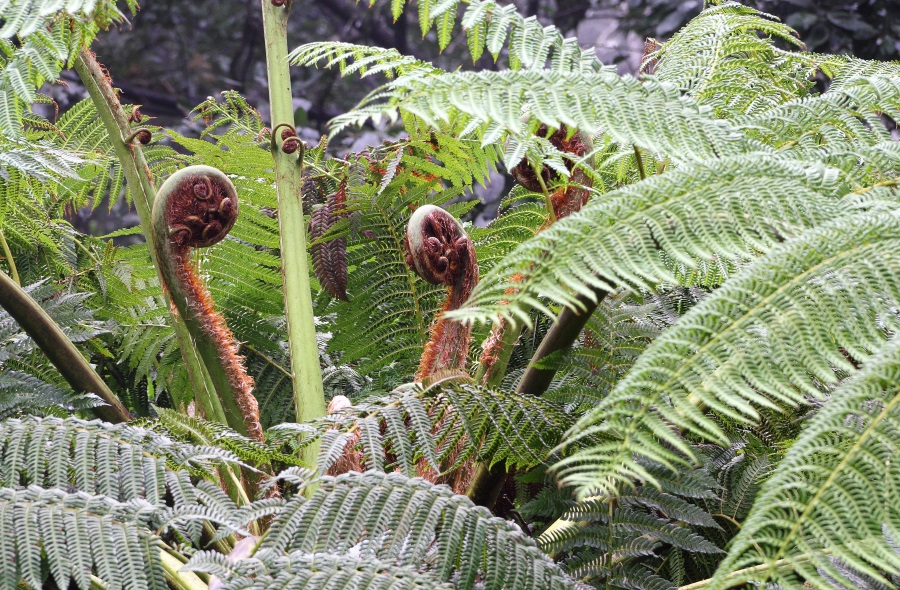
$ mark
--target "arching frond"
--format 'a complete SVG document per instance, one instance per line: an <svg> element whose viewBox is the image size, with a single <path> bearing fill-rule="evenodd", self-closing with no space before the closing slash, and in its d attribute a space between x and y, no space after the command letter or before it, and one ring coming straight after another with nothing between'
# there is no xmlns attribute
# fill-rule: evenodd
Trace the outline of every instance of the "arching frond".
<svg viewBox="0 0 900 590"><path fill-rule="evenodd" d="M689 311L674 326L655 340L623 380L573 431L574 440L586 435L607 434L614 439L575 453L557 465L562 480L578 489L580 496L590 495L593 490L613 490L633 479L654 481L637 459L643 457L673 468L694 456L678 430L708 439L724 440L722 429L704 410L744 424L758 418L758 408L776 408L803 403L807 396L822 397L824 387L839 381L841 372L853 372L854 363L865 360L885 345L885 331L896 329L894 311L900 304L900 285L893 258L883 255L900 241L900 222L894 214L853 215L811 231L772 250Z"/></svg>
<svg viewBox="0 0 900 590"><path fill-rule="evenodd" d="M403 76L370 94L357 108L333 120L332 128L336 132L349 125L361 124L369 119L396 118L399 110L412 113L434 127L451 119L468 123L463 135L474 133L485 144L497 142L509 134L525 145L539 124L558 129L563 123L570 129L592 134L600 129L613 140L658 152L675 161L708 160L748 149L735 130L724 121L714 119L699 110L694 102L681 96L674 86L653 81L641 82L629 77L619 77L610 72L569 74L535 70L531 71L506 71L458 72L435 75L412 74ZM505 155L505 164L510 168L518 163L524 153L521 148ZM523 122L522 115L526 109L533 115L532 123Z"/></svg>
<svg viewBox="0 0 900 590"><path fill-rule="evenodd" d="M436 30L439 48L446 49L452 37L460 4L466 5L461 18L461 25L466 34L468 47L474 63L487 50L497 60L506 47L511 68L543 69L549 60L556 71L596 71L602 67L593 50L581 50L576 38L567 38L555 27L542 25L534 16L526 18L519 14L516 5L504 5L494 0L418 0L418 20L423 37L432 29ZM395 20L403 11L407 0L391 0L391 10ZM370 7L376 3L370 0Z"/></svg>
<svg viewBox="0 0 900 590"><path fill-rule="evenodd" d="M900 580L900 552L890 530L900 530L900 513L897 502L900 492L900 468L895 460L900 439L900 341L895 337L857 373L833 392L823 409L808 422L799 438L765 484L709 589L731 588L748 582L777 584L784 589L857 587L855 576L863 576L890 588Z"/></svg>
<svg viewBox="0 0 900 590"><path fill-rule="evenodd" d="M542 298L564 305L575 306L577 294L590 295L589 285L605 288L624 283L650 290L657 283L674 281L674 267L660 256L660 251L679 264L694 268L696 260L745 260L783 240L836 216L841 209L837 197L841 190L834 171L815 164L768 158L764 153L688 165L617 190L587 204L582 211L564 219L519 246L484 276L463 309L451 313L451 317L481 322L502 318L529 323L528 309L535 308L550 312Z"/></svg>
<svg viewBox="0 0 900 590"><path fill-rule="evenodd" d="M322 67L329 68L337 64L342 77L358 73L361 78L381 73L390 78L416 71L426 73L440 71L430 64L409 56L402 55L394 48L387 49L341 42L315 42L296 47L288 56L291 64L304 67L317 66L323 61Z"/></svg>

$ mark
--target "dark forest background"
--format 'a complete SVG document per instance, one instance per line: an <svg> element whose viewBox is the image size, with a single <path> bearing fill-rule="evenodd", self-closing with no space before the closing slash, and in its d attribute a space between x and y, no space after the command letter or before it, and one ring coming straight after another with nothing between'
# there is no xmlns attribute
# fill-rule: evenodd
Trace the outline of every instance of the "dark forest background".
<svg viewBox="0 0 900 590"><path fill-rule="evenodd" d="M146 0L137 15L123 28L103 33L94 47L127 102L141 104L143 113L156 118L155 123L191 133L188 112L206 98L231 88L240 91L266 115L267 90L265 81L259 0ZM583 48L594 47L603 62L617 65L621 73L636 73L647 36L663 41L703 9L703 0L515 0L520 12L553 24L571 36L577 36ZM393 23L388 2L378 1L370 9L365 0L294 0L290 36L291 48L315 40L333 40L388 47L443 66L491 68L491 59L471 65L462 35L441 54L434 39L422 38L416 18L405 13ZM780 18L798 32L811 51L850 53L862 58L888 60L900 58L900 0L870 0L855 2L836 0L747 0L743 2ZM305 139L315 142L325 132L328 120L349 108L380 81L376 79L340 79L334 70L299 69L293 73L296 121ZM74 224L84 231L101 234L136 222L124 207L110 212L101 207L76 214ZM336 150L360 149L383 138L372 130L361 129L346 134L332 143ZM482 195L485 202L475 213L483 219L492 215L508 181L500 174ZM62 111L85 95L77 81L72 78L50 90Z"/></svg>

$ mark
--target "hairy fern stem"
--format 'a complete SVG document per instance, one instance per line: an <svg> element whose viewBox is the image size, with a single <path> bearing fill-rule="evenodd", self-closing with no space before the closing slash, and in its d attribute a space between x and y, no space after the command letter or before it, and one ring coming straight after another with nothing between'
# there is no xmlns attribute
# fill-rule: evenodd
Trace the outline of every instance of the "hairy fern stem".
<svg viewBox="0 0 900 590"><path fill-rule="evenodd" d="M76 58L74 66L92 101L103 123L125 176L141 225L142 230L150 245L149 252L151 260L157 269L161 285L163 280L153 243L152 218L151 208L156 194L151 173L140 146L127 144L124 139L131 131L129 120L106 73L91 51L84 49ZM192 342L187 327L174 312L171 316L171 323L188 372L195 397L208 418L226 424L224 413L216 398L211 380ZM166 300L171 304L170 298L166 294Z"/></svg>
<svg viewBox="0 0 900 590"><path fill-rule="evenodd" d="M222 172L207 166L191 166L175 173L160 187L153 209L153 241L164 283L180 316L185 323L206 366L224 411L227 424L238 432L258 441L263 439L257 402L252 392L253 381L246 372L243 357L238 355L238 346L223 317L214 310L212 299L202 281L195 273L189 259L189 248L211 246L224 238L237 219L238 201L235 187Z"/></svg>

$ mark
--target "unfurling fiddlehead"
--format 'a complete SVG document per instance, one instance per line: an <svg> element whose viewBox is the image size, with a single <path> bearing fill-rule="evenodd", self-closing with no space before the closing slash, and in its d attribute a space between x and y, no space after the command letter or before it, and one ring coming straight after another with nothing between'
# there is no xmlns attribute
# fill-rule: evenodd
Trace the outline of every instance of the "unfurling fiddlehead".
<svg viewBox="0 0 900 590"><path fill-rule="evenodd" d="M335 192L325 197L324 203L312 212L309 223L310 249L314 272L323 289L333 297L344 301L348 300L347 291L348 275L346 238L339 237L324 241L319 241L341 219L347 217L346 204L346 179L343 179ZM310 180L310 184L315 182Z"/></svg>
<svg viewBox="0 0 900 590"><path fill-rule="evenodd" d="M189 329L205 365L229 426L256 440L262 440L257 401L252 392L254 380L247 374L235 339L222 316L215 311L212 299L202 280L197 276L190 261L190 248L210 246L222 240L233 226L238 216L237 193L231 181L220 171L207 166L190 166L175 173L160 187L153 208L153 229L158 258L165 284L180 315Z"/></svg>
<svg viewBox="0 0 900 590"><path fill-rule="evenodd" d="M478 268L474 246L459 221L441 208L431 205L426 205L417 209L410 218L406 233L407 264L429 283L446 285L449 289L445 303L431 327L429 340L424 349L416 377L416 381L421 381L438 370L464 369L471 333L471 326L446 319L444 312L457 309L467 300L478 280Z"/></svg>
<svg viewBox="0 0 900 590"><path fill-rule="evenodd" d="M556 149L565 154L570 154L574 159L566 158L566 166L570 173L569 183L556 189L549 196L555 219L560 219L580 210L589 199L589 192L585 187L591 184L583 169L575 165L575 160L584 157L590 150L590 140L579 131L569 136L565 124L547 137L548 129L544 124L537 131L538 136L545 137ZM547 165L540 170L540 178L527 160L523 160L509 171L517 182L532 192L541 192L560 176Z"/></svg>
<svg viewBox="0 0 900 590"><path fill-rule="evenodd" d="M460 308L470 295L478 280L478 268L474 246L459 221L443 209L432 205L426 205L417 209L410 218L406 236L407 263L415 272L429 283L447 285L448 293L444 305L431 327L429 340L425 345L415 381L420 382L441 372L464 371L471 335L471 326L447 319L444 312ZM448 484L456 493L464 492L474 474L474 464L469 460L446 474L438 474L424 460L418 466L419 475L434 483ZM443 468L455 465L464 442L460 442L444 461ZM435 426L435 431L440 430L440 423Z"/></svg>

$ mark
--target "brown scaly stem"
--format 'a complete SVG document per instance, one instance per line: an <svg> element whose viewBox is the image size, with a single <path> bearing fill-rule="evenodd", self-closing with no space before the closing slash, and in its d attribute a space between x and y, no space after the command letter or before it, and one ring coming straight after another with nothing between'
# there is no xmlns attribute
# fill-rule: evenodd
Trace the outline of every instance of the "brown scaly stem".
<svg viewBox="0 0 900 590"><path fill-rule="evenodd" d="M0 304L29 336L31 337L74 390L80 393L93 393L99 396L107 405L91 409L97 417L108 422L125 422L131 419L131 415L105 383L81 355L77 349L47 313L14 281L6 273L0 272Z"/></svg>
<svg viewBox="0 0 900 590"><path fill-rule="evenodd" d="M429 283L447 285L448 291L444 305L432 325L429 340L424 348L416 378L419 383L440 374L456 371L464 372L471 335L471 326L447 319L444 312L457 309L467 300L478 280L478 268L474 246L459 221L441 208L431 205L425 205L416 210L410 219L406 233L407 264ZM457 493L463 492L468 486L474 471L474 463L467 462L446 475L440 475L423 460L418 467L421 476L435 483L449 484ZM453 465L461 448L457 447L446 460Z"/></svg>
<svg viewBox="0 0 900 590"><path fill-rule="evenodd" d="M253 380L245 371L243 357L238 355L238 345L223 317L214 310L212 299L202 280L197 276L190 261L190 248L210 246L222 240L233 226L238 216L238 198L233 184L220 170L206 166L190 166L175 173L160 187L153 208L153 224L154 244L165 286L179 315L185 323L206 366L224 410L228 425L237 431L259 442L263 439L257 401L252 392Z"/></svg>

